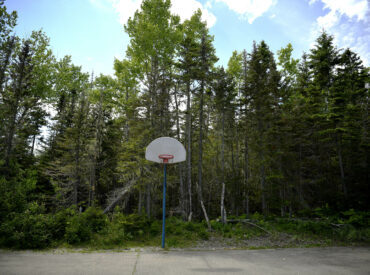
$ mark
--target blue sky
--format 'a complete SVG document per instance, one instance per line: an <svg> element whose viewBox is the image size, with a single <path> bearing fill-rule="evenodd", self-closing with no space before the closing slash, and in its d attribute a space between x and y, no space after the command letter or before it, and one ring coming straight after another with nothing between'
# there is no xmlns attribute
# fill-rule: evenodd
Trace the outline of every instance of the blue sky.
<svg viewBox="0 0 370 275"><path fill-rule="evenodd" d="M349 47L361 56L366 65L370 66L370 1L363 0L187 0L172 0L172 12L180 15L182 20L189 18L194 11L199 8L203 10L203 19L207 21L210 31L215 37L214 43L219 60L219 64L226 66L233 50L245 50L250 51L253 41L265 40L274 53L289 43L293 45L295 58L299 58L304 51L309 51L318 35L323 28L335 36L335 43L340 48ZM123 28L123 24L140 6L141 0L5 0L8 11L16 10L18 14L18 24L16 28L17 35L24 37L29 36L33 30L43 29L50 39L50 44L55 55L59 58L70 54L75 65L82 66L83 71L113 75L113 61L115 57L120 59L124 58L129 39Z"/></svg>

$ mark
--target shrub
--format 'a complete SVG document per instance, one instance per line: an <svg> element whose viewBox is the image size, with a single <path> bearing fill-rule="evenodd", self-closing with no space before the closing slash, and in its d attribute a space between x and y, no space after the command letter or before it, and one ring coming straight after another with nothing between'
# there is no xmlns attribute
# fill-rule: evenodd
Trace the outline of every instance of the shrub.
<svg viewBox="0 0 370 275"><path fill-rule="evenodd" d="M59 211L54 214L53 215L53 221L54 219L53 228L53 239L58 240L62 240L65 236L66 231L67 223L73 216L77 215L77 209L75 206L71 206L73 207L66 208Z"/></svg>
<svg viewBox="0 0 370 275"><path fill-rule="evenodd" d="M152 222L150 226L149 233L150 231L150 235L154 236L158 235L161 231L161 227L162 225L161 221L157 220L156 220Z"/></svg>
<svg viewBox="0 0 370 275"><path fill-rule="evenodd" d="M356 211L354 209L350 209L341 213L344 219L344 223L350 224L357 227L369 227L370 225L370 212L366 212Z"/></svg>
<svg viewBox="0 0 370 275"><path fill-rule="evenodd" d="M1 238L0 242L2 246L17 248L44 248L50 246L52 240L54 224L51 214L43 214L43 208L33 202L26 211L22 213L13 213L12 218L3 222L0 228Z"/></svg>
<svg viewBox="0 0 370 275"><path fill-rule="evenodd" d="M85 212L76 214L72 216L68 217L66 224L65 235L65 239L68 243L72 244L76 244L85 242L90 240L93 233L97 233L103 229L107 223L107 219L101 210L93 207L89 207Z"/></svg>
<svg viewBox="0 0 370 275"><path fill-rule="evenodd" d="M131 239L132 235L126 233L124 229L119 223L111 222L100 232L100 234L96 237L98 238L98 242L104 247L111 247L123 245L126 241Z"/></svg>
<svg viewBox="0 0 370 275"><path fill-rule="evenodd" d="M192 222L185 222L184 226L184 230L185 229L188 231L195 231L196 229L196 227L194 223Z"/></svg>
<svg viewBox="0 0 370 275"><path fill-rule="evenodd" d="M83 216L86 221L86 225L87 225L91 232L96 233L103 229L106 225L108 221L107 217L100 208L91 207L81 214L81 216Z"/></svg>
<svg viewBox="0 0 370 275"><path fill-rule="evenodd" d="M197 233L200 238L204 240L208 240L210 235L208 231L206 229L202 229L204 230L201 230Z"/></svg>
<svg viewBox="0 0 370 275"><path fill-rule="evenodd" d="M18 171L18 175L8 180L1 176L0 179L0 223L4 221L9 220L8 215L16 213L22 213L27 210L29 206L27 201L29 193L35 189L37 179L36 178L36 172L32 170L22 170L17 167L13 169Z"/></svg>
<svg viewBox="0 0 370 275"><path fill-rule="evenodd" d="M129 234L133 236L138 236L142 235L144 231L149 232L147 231L151 231L151 224L149 220L144 216L135 214L127 215L117 212L119 213L114 213L111 223L116 223L118 227L122 227L126 233L127 234Z"/></svg>

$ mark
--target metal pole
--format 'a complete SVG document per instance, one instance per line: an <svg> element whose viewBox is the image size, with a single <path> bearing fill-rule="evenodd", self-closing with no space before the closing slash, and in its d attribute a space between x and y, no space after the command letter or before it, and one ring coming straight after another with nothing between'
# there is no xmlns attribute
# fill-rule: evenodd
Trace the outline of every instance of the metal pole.
<svg viewBox="0 0 370 275"><path fill-rule="evenodd" d="M166 210L165 212L166 200L166 166L168 165L164 164L164 175L163 192L163 209L162 226L162 248L166 247L165 246L165 216Z"/></svg>

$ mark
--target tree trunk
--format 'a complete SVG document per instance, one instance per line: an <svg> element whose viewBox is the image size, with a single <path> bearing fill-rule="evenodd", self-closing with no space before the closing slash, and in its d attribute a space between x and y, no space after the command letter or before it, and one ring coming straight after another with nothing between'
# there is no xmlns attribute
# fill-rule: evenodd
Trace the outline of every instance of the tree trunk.
<svg viewBox="0 0 370 275"><path fill-rule="evenodd" d="M245 200L245 207L246 215L249 216L250 211L249 207L250 197L249 174L249 157L248 134L248 106L247 102L244 102L245 121L244 146L245 151L244 154L244 186L245 194L244 192ZM248 84L247 76L248 66L247 53L245 49L242 54L242 58L243 80L243 86L242 88L244 93L244 97L247 98L248 93L248 89L247 82ZM240 112L240 116L242 112L242 101L240 101L240 106L239 104Z"/></svg>
<svg viewBox="0 0 370 275"><path fill-rule="evenodd" d="M299 145L299 197L300 205L302 206L304 205L303 192L302 174L302 146L300 142Z"/></svg>
<svg viewBox="0 0 370 275"><path fill-rule="evenodd" d="M77 115L77 119L76 124L75 126L77 131L77 135L75 149L75 178L73 186L73 204L78 205L78 193L80 188L81 182L81 157L82 149L83 129L85 113L85 108L86 100L84 92L81 96L82 96L80 103L80 108Z"/></svg>
<svg viewBox="0 0 370 275"><path fill-rule="evenodd" d="M13 141L16 130L17 119L17 115L19 107L20 93L19 89L15 86L15 101L13 106L11 106L12 113L10 122L9 129L6 141L5 162L6 167L9 167L10 155L11 157L13 146ZM22 83L22 79L18 82Z"/></svg>
<svg viewBox="0 0 370 275"><path fill-rule="evenodd" d="M224 165L224 124L224 117L225 115L223 111L222 116L222 133L221 152L221 177L222 183L221 202L221 220L224 225L226 223L226 219L224 206L225 188L225 184Z"/></svg>
<svg viewBox="0 0 370 275"><path fill-rule="evenodd" d="M225 188L225 184L226 183L222 182L222 186L221 199L221 222L224 224L226 224L226 217L225 213L226 213L224 205Z"/></svg>
<svg viewBox="0 0 370 275"><path fill-rule="evenodd" d="M97 177L98 161L100 157L101 151L102 142L103 120L103 94L102 90L100 90L98 110L98 115L96 123L95 140L95 146L93 154L92 165L90 189L90 201L91 205L94 205L95 197L95 192L97 184Z"/></svg>
<svg viewBox="0 0 370 275"><path fill-rule="evenodd" d="M264 159L263 144L262 137L263 133L262 132L262 128L263 128L261 119L258 118L258 122L259 142L259 151L258 156L259 154L260 168L260 173L261 201L262 212L265 214L267 213L267 209L265 193L265 168ZM257 114L259 114L259 109L257 105Z"/></svg>
<svg viewBox="0 0 370 275"><path fill-rule="evenodd" d="M126 140L129 140L129 117L130 117L128 113L128 109L126 106L126 115L125 130L125 134ZM128 87L126 87L125 92L126 100L126 104L128 104L129 96Z"/></svg>
<svg viewBox="0 0 370 275"><path fill-rule="evenodd" d="M262 211L265 215L267 212L266 200L265 193L265 167L263 163L262 163L260 168L261 186L261 195ZM260 158L263 162L264 157L262 152L260 152Z"/></svg>
<svg viewBox="0 0 370 275"><path fill-rule="evenodd" d="M246 133L245 132L245 137L244 142L245 146L244 159L244 186L246 191L245 192L246 206L245 204L246 215L249 216L249 192L250 194L249 185L249 156L248 137Z"/></svg>
<svg viewBox="0 0 370 275"><path fill-rule="evenodd" d="M337 150L339 164L341 179L342 189L345 196L347 196L347 187L345 181L345 177L343 163L342 157L341 144L340 139L337 134L336 138Z"/></svg>
<svg viewBox="0 0 370 275"><path fill-rule="evenodd" d="M185 194L183 179L183 175L182 170L183 172L183 166L181 162L178 167L179 169L179 179L180 183L179 190L179 195L180 193L179 200L180 198L179 204L180 210L182 214L184 220L186 219L185 214L186 213L185 208L185 198L184 194ZM177 85L175 85L175 91L174 95L175 97L176 117L176 123L177 139L180 140L180 133L179 114L179 103L177 97Z"/></svg>
<svg viewBox="0 0 370 275"><path fill-rule="evenodd" d="M281 217L284 217L285 215L285 209L284 200L285 202L284 198L284 194L283 187L281 187L280 190L280 199L281 203L280 207Z"/></svg>
<svg viewBox="0 0 370 275"><path fill-rule="evenodd" d="M190 83L188 81L186 86L187 92L187 107L186 112L187 121L186 125L187 145L187 173L188 193L189 198L188 213L188 221L191 221L192 215L192 187L191 178L192 174L191 157L191 105Z"/></svg>
<svg viewBox="0 0 370 275"><path fill-rule="evenodd" d="M73 204L77 206L78 204L78 191L80 184L80 133L78 133L78 137L77 142L75 149L75 178L73 186Z"/></svg>
<svg viewBox="0 0 370 275"><path fill-rule="evenodd" d="M138 205L138 214L141 215L142 209L142 193L141 188L139 188L139 192Z"/></svg>
<svg viewBox="0 0 370 275"><path fill-rule="evenodd" d="M151 214L151 200L150 187L150 183L147 183L146 188L146 213L148 218L150 218Z"/></svg>
<svg viewBox="0 0 370 275"><path fill-rule="evenodd" d="M250 213L249 204L249 194L247 194L246 197L246 213L247 217L248 217Z"/></svg>
<svg viewBox="0 0 370 275"><path fill-rule="evenodd" d="M36 134L34 134L32 138L32 143L31 150L30 154L33 155L34 151L36 138ZM37 126L36 128L38 128Z"/></svg>
<svg viewBox="0 0 370 275"><path fill-rule="evenodd" d="M204 94L204 80L201 81L200 96L199 117L199 149L198 170L198 198L201 205L202 210L208 226L208 229L211 230L211 227L203 200L202 191L202 162L203 150L202 146L203 136L203 114Z"/></svg>
<svg viewBox="0 0 370 275"><path fill-rule="evenodd" d="M18 107L19 106L17 106L12 117L11 123L9 128L9 132L8 132L6 148L5 157L5 163L8 168L9 165L10 157L12 152L14 135L15 135L16 121L16 114Z"/></svg>

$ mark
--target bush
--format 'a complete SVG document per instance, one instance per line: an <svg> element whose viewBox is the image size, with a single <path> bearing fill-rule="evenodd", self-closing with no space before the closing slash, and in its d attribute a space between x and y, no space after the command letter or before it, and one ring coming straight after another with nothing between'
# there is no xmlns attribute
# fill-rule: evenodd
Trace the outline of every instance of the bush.
<svg viewBox="0 0 370 275"><path fill-rule="evenodd" d="M353 209L351 209L340 213L343 218L340 222L343 223L350 224L357 227L369 227L370 225L370 212L366 212L356 211Z"/></svg>
<svg viewBox="0 0 370 275"><path fill-rule="evenodd" d="M76 244L90 240L91 236L92 236L91 232L87 226L86 225L86 221L83 215L77 215L70 218L69 218L67 222L67 226L65 232L65 239L68 243L72 244Z"/></svg>
<svg viewBox="0 0 370 275"><path fill-rule="evenodd" d="M132 239L132 235L128 233L126 233L124 227L120 226L120 224L118 223L111 222L106 227L101 233L100 243L105 247L110 247L115 246L122 245L126 242L124 241L130 240Z"/></svg>
<svg viewBox="0 0 370 275"><path fill-rule="evenodd" d="M118 213L114 213L111 223L116 223L118 227L121 227L127 233L125 234L129 234L133 236L140 236L145 232L143 231L149 232L151 228L151 223L146 216L145 216L134 214L127 215L117 212Z"/></svg>
<svg viewBox="0 0 370 275"><path fill-rule="evenodd" d="M68 243L72 244L76 244L86 242L90 240L93 233L96 233L100 231L105 227L107 223L107 219L101 210L93 207L89 207L85 212L76 214L72 216L68 217L66 224L65 235L65 239Z"/></svg>
<svg viewBox="0 0 370 275"><path fill-rule="evenodd" d="M208 231L206 229L202 229L204 230L201 230L197 233L200 238L204 240L208 240L210 235Z"/></svg>
<svg viewBox="0 0 370 275"><path fill-rule="evenodd" d="M308 233L317 235L321 235L330 236L333 231L332 227L327 223L310 221L302 221L298 223L297 230L304 233Z"/></svg>
<svg viewBox="0 0 370 275"><path fill-rule="evenodd" d="M66 208L57 212L53 215L54 220L53 237L56 240L60 240L64 239L66 231L67 223L73 216L77 215L77 209L75 206L71 206L73 207Z"/></svg>
<svg viewBox="0 0 370 275"><path fill-rule="evenodd" d="M192 232L196 231L197 227L193 222L185 222L184 225L184 229L188 231L192 231Z"/></svg>
<svg viewBox="0 0 370 275"><path fill-rule="evenodd" d="M36 178L36 172L32 170L22 170L17 167L13 169L18 171L17 177L12 178L8 180L1 176L0 179L0 224L4 221L9 220L8 215L16 215L13 213L22 213L28 209L29 205L27 200L30 192L32 192L35 188L37 179Z"/></svg>
<svg viewBox="0 0 370 275"><path fill-rule="evenodd" d="M24 213L13 213L12 219L3 222L0 228L0 232L2 237L0 240L0 244L3 246L17 248L29 248L33 249L38 248L44 248L50 246L53 240L53 236L54 222L50 214L43 214L43 208L33 202Z"/></svg>
<svg viewBox="0 0 370 275"><path fill-rule="evenodd" d="M160 234L162 226L162 222L158 220L156 220L151 223L149 231L150 235L155 236L159 234Z"/></svg>

